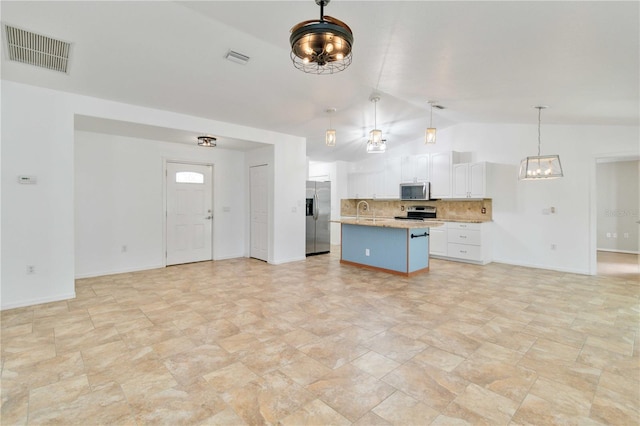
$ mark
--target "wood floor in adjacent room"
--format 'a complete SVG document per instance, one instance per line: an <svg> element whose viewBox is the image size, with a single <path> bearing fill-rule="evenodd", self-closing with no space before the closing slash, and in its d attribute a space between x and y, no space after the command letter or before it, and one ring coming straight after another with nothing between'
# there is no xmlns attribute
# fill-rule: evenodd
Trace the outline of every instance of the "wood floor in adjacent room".
<svg viewBox="0 0 640 426"><path fill-rule="evenodd" d="M183 265L156 270L77 280L77 299L2 312L2 424L129 425L139 424L322 425L580 424L637 425L640 420L639 282L636 276L586 276L495 264L484 266L432 260L430 273L407 278L340 265L337 248L330 255L311 256L304 261L275 266L249 258Z"/></svg>

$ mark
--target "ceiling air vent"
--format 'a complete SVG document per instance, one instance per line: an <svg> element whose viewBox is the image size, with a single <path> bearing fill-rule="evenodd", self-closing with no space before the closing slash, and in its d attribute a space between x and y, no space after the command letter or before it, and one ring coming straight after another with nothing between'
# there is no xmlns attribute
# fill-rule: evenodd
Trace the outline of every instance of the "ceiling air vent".
<svg viewBox="0 0 640 426"><path fill-rule="evenodd" d="M5 25L5 31L7 43L7 51L10 60L32 65L65 73L68 73L69 57L71 44L67 42L62 41L7 25Z"/></svg>

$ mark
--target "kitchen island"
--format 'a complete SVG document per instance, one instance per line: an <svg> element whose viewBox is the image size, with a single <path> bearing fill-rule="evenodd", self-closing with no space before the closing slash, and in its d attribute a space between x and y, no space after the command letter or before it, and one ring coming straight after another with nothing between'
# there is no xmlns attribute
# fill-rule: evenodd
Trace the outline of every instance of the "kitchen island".
<svg viewBox="0 0 640 426"><path fill-rule="evenodd" d="M445 225L444 223L434 220L406 220L359 218L344 218L333 222L341 223L341 263L407 276L429 271L429 228Z"/></svg>

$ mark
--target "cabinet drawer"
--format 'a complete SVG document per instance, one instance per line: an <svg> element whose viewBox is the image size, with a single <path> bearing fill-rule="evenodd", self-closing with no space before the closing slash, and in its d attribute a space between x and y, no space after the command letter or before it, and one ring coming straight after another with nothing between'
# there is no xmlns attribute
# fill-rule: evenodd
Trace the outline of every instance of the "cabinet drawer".
<svg viewBox="0 0 640 426"><path fill-rule="evenodd" d="M460 229L448 229L448 242L451 243L462 244L477 245L481 244L481 235L480 231Z"/></svg>
<svg viewBox="0 0 640 426"><path fill-rule="evenodd" d="M448 229L475 230L480 231L482 224L483 223L475 223L455 222L448 222L447 225Z"/></svg>
<svg viewBox="0 0 640 426"><path fill-rule="evenodd" d="M467 245L463 244L449 243L448 248L447 254L449 257L470 260L477 261L481 261L481 247L476 245Z"/></svg>

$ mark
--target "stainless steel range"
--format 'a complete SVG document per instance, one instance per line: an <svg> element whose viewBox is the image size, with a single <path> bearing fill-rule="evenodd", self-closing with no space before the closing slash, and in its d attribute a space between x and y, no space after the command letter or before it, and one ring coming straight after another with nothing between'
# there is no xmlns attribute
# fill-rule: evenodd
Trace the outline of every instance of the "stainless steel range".
<svg viewBox="0 0 640 426"><path fill-rule="evenodd" d="M407 209L407 216L396 216L395 219L402 220L416 220L435 219L437 216L436 211L436 207L430 206L409 206Z"/></svg>

